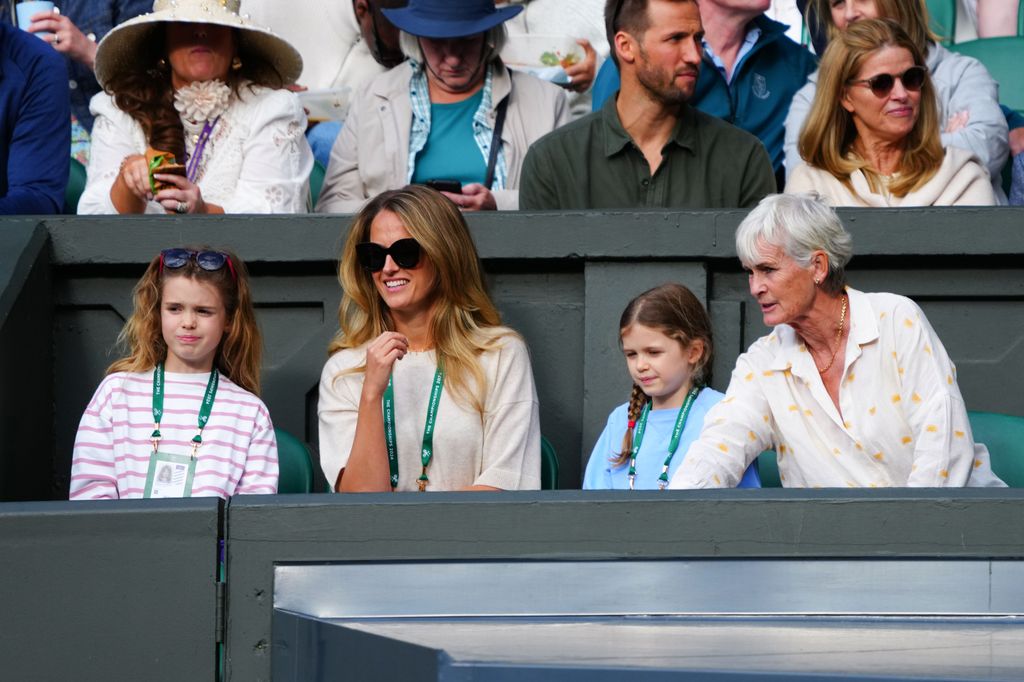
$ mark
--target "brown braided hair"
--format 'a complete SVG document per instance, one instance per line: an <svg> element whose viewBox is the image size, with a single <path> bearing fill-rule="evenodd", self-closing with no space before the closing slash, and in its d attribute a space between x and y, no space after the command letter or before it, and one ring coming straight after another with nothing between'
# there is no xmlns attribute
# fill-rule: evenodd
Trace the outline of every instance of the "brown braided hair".
<svg viewBox="0 0 1024 682"><path fill-rule="evenodd" d="M106 84L106 92L112 96L117 107L129 115L141 125L149 145L155 149L173 154L178 163L184 164L186 160L184 132L179 113L174 106L174 88L171 81L171 68L167 61L166 32L164 25L156 24L150 32L148 39L142 42L143 48L131 66L111 77ZM279 71L267 60L249 46L243 34L233 28L235 51L241 66L229 70L226 80L236 97L241 95L242 85L259 86L275 89L283 88L284 80Z"/></svg>
<svg viewBox="0 0 1024 682"><path fill-rule="evenodd" d="M667 283L646 291L629 302L622 314L619 325L621 338L633 324L638 324L657 330L678 341L685 349L695 340L703 341L703 352L692 371L693 385L705 385L711 382L711 365L713 357L713 345L710 319L703 305L687 287L676 283ZM628 423L623 438L621 450L612 460L613 466L621 466L629 462L633 445L634 427L649 398L638 384L633 383L627 414Z"/></svg>

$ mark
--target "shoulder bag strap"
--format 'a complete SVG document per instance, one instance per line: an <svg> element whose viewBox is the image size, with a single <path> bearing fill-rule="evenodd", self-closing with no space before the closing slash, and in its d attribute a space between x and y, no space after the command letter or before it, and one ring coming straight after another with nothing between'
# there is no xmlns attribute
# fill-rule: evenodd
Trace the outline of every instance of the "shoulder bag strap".
<svg viewBox="0 0 1024 682"><path fill-rule="evenodd" d="M501 147L501 135L509 103L512 94L510 85L510 91L506 96L497 106L495 124L492 137L488 162L485 179L485 185L488 190L492 188L498 155Z"/></svg>

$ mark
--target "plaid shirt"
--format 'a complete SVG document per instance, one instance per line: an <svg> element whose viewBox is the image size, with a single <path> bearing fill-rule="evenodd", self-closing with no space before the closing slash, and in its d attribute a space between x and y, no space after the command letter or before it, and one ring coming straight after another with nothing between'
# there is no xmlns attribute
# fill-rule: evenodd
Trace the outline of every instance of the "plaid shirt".
<svg viewBox="0 0 1024 682"><path fill-rule="evenodd" d="M414 64L415 68L413 77L410 81L410 99L413 116L410 136L407 175L406 183L411 182L415 169L416 157L425 146L429 137L431 116L431 105L426 73L422 66ZM483 88L482 100L473 118L473 136L486 165L489 159L494 130L491 119L492 107L492 85L494 64L487 67ZM499 149L494 172L494 178L491 190L505 189L507 173L504 149Z"/></svg>

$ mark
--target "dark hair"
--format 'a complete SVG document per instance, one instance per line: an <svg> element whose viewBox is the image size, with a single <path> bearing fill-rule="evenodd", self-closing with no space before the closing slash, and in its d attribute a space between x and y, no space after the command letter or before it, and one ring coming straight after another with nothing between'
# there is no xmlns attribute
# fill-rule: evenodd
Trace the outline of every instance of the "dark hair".
<svg viewBox="0 0 1024 682"><path fill-rule="evenodd" d="M104 90L113 97L117 107L129 115L141 125L149 145L156 149L174 154L178 163L185 163L186 155L184 132L178 111L174 108L174 89L171 83L171 70L166 57L166 22L159 22L151 28L146 39L139 42L143 47L133 60L109 79ZM239 68L232 67L228 72L227 83L237 97L245 84L276 89L283 87L284 80L279 71L266 59L249 45L243 32L233 29L235 54L240 64Z"/></svg>
<svg viewBox="0 0 1024 682"><path fill-rule="evenodd" d="M623 312L619 323L620 337L635 323L658 330L676 340L685 348L697 339L703 343L703 352L693 369L693 384L705 385L711 381L711 365L713 357L713 343L710 319L703 305L687 287L676 283L667 283L646 291L630 301ZM648 399L640 386L633 383L628 409L628 422L635 423ZM613 462L616 467L628 463L633 445L633 428L627 425L620 452Z"/></svg>
<svg viewBox="0 0 1024 682"><path fill-rule="evenodd" d="M620 66L615 47L614 37L620 31L625 31L639 39L650 26L648 11L649 0L606 0L604 12L606 35L610 48L610 55L616 66ZM695 4L697 0L670 0L678 2L691 2Z"/></svg>

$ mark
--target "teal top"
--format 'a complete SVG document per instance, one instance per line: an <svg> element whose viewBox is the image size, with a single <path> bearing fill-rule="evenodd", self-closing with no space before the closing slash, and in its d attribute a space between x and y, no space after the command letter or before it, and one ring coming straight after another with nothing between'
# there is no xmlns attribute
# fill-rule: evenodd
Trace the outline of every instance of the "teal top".
<svg viewBox="0 0 1024 682"><path fill-rule="evenodd" d="M429 180L456 180L464 184L485 182L486 162L474 137L474 116L482 101L483 89L461 102L446 104L430 103L430 129L426 144L417 155L415 169L412 179L412 183L421 184Z"/></svg>

